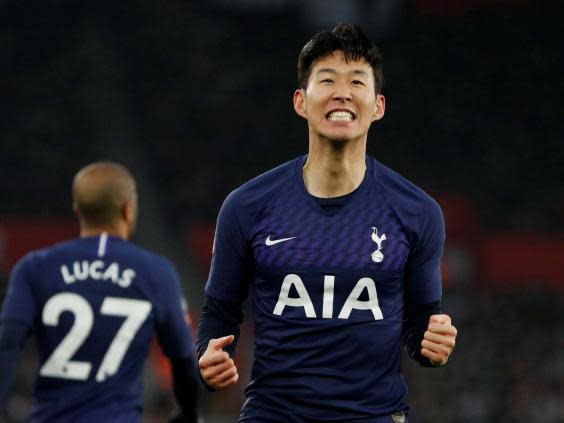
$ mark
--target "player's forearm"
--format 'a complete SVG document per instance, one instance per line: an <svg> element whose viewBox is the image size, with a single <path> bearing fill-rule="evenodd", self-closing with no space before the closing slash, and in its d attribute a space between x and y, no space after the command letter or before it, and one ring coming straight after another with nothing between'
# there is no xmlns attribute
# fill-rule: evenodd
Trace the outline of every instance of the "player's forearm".
<svg viewBox="0 0 564 423"><path fill-rule="evenodd" d="M405 304L402 339L406 349L411 358L418 362L425 367L435 367L430 363L429 359L421 355L421 342L428 325L430 316L436 314L440 313L440 301L421 305Z"/></svg>
<svg viewBox="0 0 564 423"><path fill-rule="evenodd" d="M222 301L206 296L205 302L198 325L198 332L197 345L198 357L201 357L207 349L210 339L215 339L234 334L235 340L223 349L228 352L230 356L233 356L238 338L240 333L239 326L243 319L242 303L235 303Z"/></svg>
<svg viewBox="0 0 564 423"><path fill-rule="evenodd" d="M174 421L189 423L197 423L198 419L198 392L197 367L195 357L189 357L179 358L171 360L173 379L173 387L176 399L182 411L182 413Z"/></svg>
<svg viewBox="0 0 564 423"><path fill-rule="evenodd" d="M10 321L0 322L0 408L2 408L6 400L12 384L14 380L19 360L25 340L29 331L27 325L18 322Z"/></svg>

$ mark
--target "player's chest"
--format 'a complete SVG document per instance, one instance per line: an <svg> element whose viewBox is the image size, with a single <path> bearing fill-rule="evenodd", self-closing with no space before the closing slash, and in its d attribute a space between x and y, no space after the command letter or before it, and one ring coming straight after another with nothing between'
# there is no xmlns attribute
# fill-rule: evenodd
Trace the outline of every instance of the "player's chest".
<svg viewBox="0 0 564 423"><path fill-rule="evenodd" d="M368 276L396 278L404 272L410 252L410 246L407 233L401 222L392 211L380 210L377 214L369 212L328 216L312 213L305 213L301 216L288 213L273 213L259 221L255 226L251 241L252 251L256 273L266 278L291 272L313 271L323 274L335 274L345 272L353 272Z"/></svg>

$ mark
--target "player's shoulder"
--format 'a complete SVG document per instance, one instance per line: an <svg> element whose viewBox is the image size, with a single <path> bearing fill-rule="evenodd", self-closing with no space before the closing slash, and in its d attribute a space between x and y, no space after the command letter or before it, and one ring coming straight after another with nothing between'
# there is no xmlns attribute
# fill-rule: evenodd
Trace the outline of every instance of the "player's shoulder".
<svg viewBox="0 0 564 423"><path fill-rule="evenodd" d="M34 280L36 275L42 275L48 265L56 261L60 257L65 255L65 252L70 250L77 239L72 239L59 242L55 244L29 251L17 260L11 271L12 278L21 278L19 277L32 278L29 280Z"/></svg>
<svg viewBox="0 0 564 423"><path fill-rule="evenodd" d="M156 269L165 270L168 272L176 272L175 267L171 261L167 258L161 255L156 253L136 246L138 248L144 253L147 258L147 262L152 264Z"/></svg>
<svg viewBox="0 0 564 423"><path fill-rule="evenodd" d="M58 242L52 245L30 251L20 258L16 264L16 266L31 267L52 260L53 258L72 250L80 239L71 239Z"/></svg>
<svg viewBox="0 0 564 423"><path fill-rule="evenodd" d="M280 165L268 171L261 174L246 182L229 194L228 198L232 197L240 201L246 199L250 201L254 199L263 197L273 193L278 189L282 187L290 180L294 177L296 164L301 158L296 158Z"/></svg>
<svg viewBox="0 0 564 423"><path fill-rule="evenodd" d="M231 192L225 199L224 206L237 209L243 209L247 211L253 210L263 204L275 195L279 190L284 188L295 176L295 168L302 157L299 157L282 164L246 182Z"/></svg>
<svg viewBox="0 0 564 423"><path fill-rule="evenodd" d="M129 241L121 240L121 247L123 248L123 252L134 261L141 264L150 270L153 269L159 271L175 271L174 265L167 257Z"/></svg>
<svg viewBox="0 0 564 423"><path fill-rule="evenodd" d="M439 205L435 199L421 188L396 171L383 164L374 158L370 156L374 169L374 178L384 191L389 202L399 209L410 214L416 211L420 216L422 212L434 215L438 215L443 216Z"/></svg>

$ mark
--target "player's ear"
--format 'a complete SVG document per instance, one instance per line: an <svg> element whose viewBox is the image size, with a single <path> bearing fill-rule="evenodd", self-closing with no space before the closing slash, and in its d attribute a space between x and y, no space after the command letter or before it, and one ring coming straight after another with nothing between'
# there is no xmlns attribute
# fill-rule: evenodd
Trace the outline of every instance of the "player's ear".
<svg viewBox="0 0 564 423"><path fill-rule="evenodd" d="M126 223L128 228L128 236L130 236L134 231L136 227L138 212L137 197L135 196L123 204L122 211L122 217Z"/></svg>
<svg viewBox="0 0 564 423"><path fill-rule="evenodd" d="M122 207L122 217L125 221L129 223L135 220L135 209L133 201L126 201Z"/></svg>
<svg viewBox="0 0 564 423"><path fill-rule="evenodd" d="M72 205L72 209L75 216L79 217L80 215L80 211L76 202L73 202Z"/></svg>
<svg viewBox="0 0 564 423"><path fill-rule="evenodd" d="M296 89L293 95L293 102L294 108L297 114L302 117L306 119L307 119L305 107L305 90L303 89Z"/></svg>
<svg viewBox="0 0 564 423"><path fill-rule="evenodd" d="M381 120L385 113L385 97L381 94L376 94L376 104L375 111L373 115L372 121Z"/></svg>

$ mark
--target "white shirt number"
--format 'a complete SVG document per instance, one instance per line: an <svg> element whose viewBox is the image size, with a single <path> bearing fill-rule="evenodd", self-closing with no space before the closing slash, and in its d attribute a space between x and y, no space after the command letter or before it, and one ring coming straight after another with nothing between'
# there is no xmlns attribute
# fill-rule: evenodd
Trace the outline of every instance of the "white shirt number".
<svg viewBox="0 0 564 423"><path fill-rule="evenodd" d="M87 380L92 368L92 363L70 360L90 334L94 321L94 314L91 306L82 296L72 293L61 293L53 296L46 303L43 309L42 316L43 323L47 326L58 326L60 315L66 311L71 312L74 316L74 322L68 333L49 357L41 368L39 374L44 377L53 377L76 380ZM151 303L147 301L114 297L105 297L99 312L103 315L125 317L124 321L111 343L103 359L96 375L96 381L102 382L117 372L130 344L152 309Z"/></svg>

